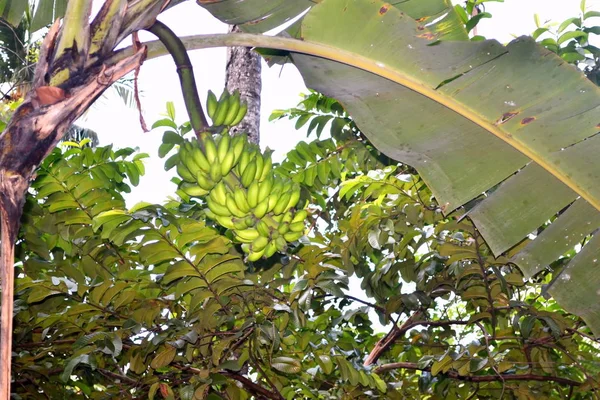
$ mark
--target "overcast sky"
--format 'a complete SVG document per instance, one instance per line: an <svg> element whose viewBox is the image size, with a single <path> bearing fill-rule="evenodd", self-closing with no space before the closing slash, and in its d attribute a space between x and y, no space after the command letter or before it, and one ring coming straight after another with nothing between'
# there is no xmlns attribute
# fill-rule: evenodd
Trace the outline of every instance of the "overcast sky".
<svg viewBox="0 0 600 400"><path fill-rule="evenodd" d="M97 131L102 145L113 143L116 148L127 146L137 147L153 156L147 163L147 175L128 198L128 204L132 205L139 201L162 202L168 193L172 193L175 186L168 182L170 175L162 171L163 160L158 159L157 150L163 134L159 131L145 133L141 131L137 111L125 108L112 97L95 106L82 124ZM303 80L293 66L267 68L263 64L263 78L261 144L263 148L268 146L276 151L275 157L280 158L305 136L305 132L296 132L291 123L284 121L268 123L268 118L273 109L294 107L300 99L299 94L305 92ZM506 43L516 36L530 34L535 28L533 14L538 13L541 21L551 20L560 22L565 19L579 14L580 0L505 0L505 3L486 2L486 10L493 14L493 19L484 19L479 25L479 34ZM187 119L174 63L168 56L145 62L141 70L139 83L142 94L143 112L149 126L164 112L166 101L174 101L177 110L179 123ZM160 19L180 35L223 33L227 31L226 27L193 1L188 1L161 14ZM201 97L204 102L208 88L218 94L223 90L226 52L223 48L191 52L191 56ZM587 0L587 10L600 10L600 0ZM142 31L141 41L155 39L152 35Z"/></svg>

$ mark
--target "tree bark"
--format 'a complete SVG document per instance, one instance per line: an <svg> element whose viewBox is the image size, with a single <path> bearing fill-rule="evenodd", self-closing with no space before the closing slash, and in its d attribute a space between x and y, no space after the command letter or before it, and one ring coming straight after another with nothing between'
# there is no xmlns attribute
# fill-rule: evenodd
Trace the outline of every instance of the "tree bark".
<svg viewBox="0 0 600 400"><path fill-rule="evenodd" d="M0 273L2 298L1 309L0 348L7 350L0 352L0 399L10 399L12 339L14 285L14 245L18 232L26 191L28 187L28 179L3 168L0 172L0 202L1 246Z"/></svg>
<svg viewBox="0 0 600 400"><path fill-rule="evenodd" d="M247 133L250 141L254 143L258 144L260 139L260 116L261 94L262 83L261 82L261 63L260 56L250 48L244 47L229 47L227 54L226 77L226 88L231 94L235 89L240 92L242 101L248 102L248 110L246 115L239 125L232 129L232 133ZM229 31L233 33L238 33L242 31L236 26L230 26Z"/></svg>

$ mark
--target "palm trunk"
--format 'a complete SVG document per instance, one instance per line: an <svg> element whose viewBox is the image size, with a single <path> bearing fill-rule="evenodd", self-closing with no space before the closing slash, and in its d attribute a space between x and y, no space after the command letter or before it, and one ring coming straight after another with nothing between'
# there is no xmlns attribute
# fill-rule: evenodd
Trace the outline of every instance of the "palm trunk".
<svg viewBox="0 0 600 400"><path fill-rule="evenodd" d="M261 94L262 83L261 82L261 63L260 56L249 48L245 47L229 47L227 55L226 78L226 88L230 93L237 89L241 95L241 99L248 103L248 112L240 124L232 129L232 133L242 132L247 133L250 141L258 144L260 139L260 116ZM229 32L236 33L242 32L237 26L230 26Z"/></svg>

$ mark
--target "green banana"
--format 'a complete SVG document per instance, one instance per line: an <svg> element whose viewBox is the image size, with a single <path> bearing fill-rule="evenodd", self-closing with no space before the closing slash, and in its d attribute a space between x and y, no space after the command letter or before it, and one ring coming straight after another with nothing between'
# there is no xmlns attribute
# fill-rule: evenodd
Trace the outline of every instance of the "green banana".
<svg viewBox="0 0 600 400"><path fill-rule="evenodd" d="M265 247L263 255L266 258L272 257L277 250L277 248L276 241L272 241ZM286 247L287 249L287 244Z"/></svg>
<svg viewBox="0 0 600 400"><path fill-rule="evenodd" d="M271 192L272 188L274 184L274 178L272 174L271 175L268 179L267 179L260 183L257 202L259 203L264 201L268 196Z"/></svg>
<svg viewBox="0 0 600 400"><path fill-rule="evenodd" d="M290 225L290 231L295 232L303 232L305 226L304 221L300 221L296 222L292 222Z"/></svg>
<svg viewBox="0 0 600 400"><path fill-rule="evenodd" d="M268 202L267 212L271 212L277 204L278 201L280 197L280 193L278 192L270 194L267 200Z"/></svg>
<svg viewBox="0 0 600 400"><path fill-rule="evenodd" d="M201 171L197 171L199 172L196 175L196 181L198 185L199 186L203 189L209 191L213 189L215 185L215 183L211 178Z"/></svg>
<svg viewBox="0 0 600 400"><path fill-rule="evenodd" d="M215 200L218 204L225 206L226 205L227 191L227 190L223 182L221 180L213 189L210 193L210 197Z"/></svg>
<svg viewBox="0 0 600 400"><path fill-rule="evenodd" d="M285 253L287 250L287 242L284 237L280 237L276 239L273 242L277 250L283 253ZM269 255L265 254L267 257L271 257Z"/></svg>
<svg viewBox="0 0 600 400"><path fill-rule="evenodd" d="M245 223L247 228L252 227L255 225L256 221L255 217L251 215L248 215L245 219Z"/></svg>
<svg viewBox="0 0 600 400"><path fill-rule="evenodd" d="M296 241L302 237L303 236L303 232L302 231L298 232L295 232L291 231L283 235L283 238L288 242L292 242Z"/></svg>
<svg viewBox="0 0 600 400"><path fill-rule="evenodd" d="M275 220L271 214L267 214L267 215L263 217L261 221L265 223L271 230L275 229L279 226L279 222Z"/></svg>
<svg viewBox="0 0 600 400"><path fill-rule="evenodd" d="M208 207L215 215L225 217L231 217L231 213L227 207L216 202L213 198L209 196L208 200L207 198L207 203Z"/></svg>
<svg viewBox="0 0 600 400"><path fill-rule="evenodd" d="M248 214L239 209L239 208L236 204L232 194L229 193L226 198L226 206L229 211L235 216L239 218L243 218Z"/></svg>
<svg viewBox="0 0 600 400"><path fill-rule="evenodd" d="M204 189L199 186L195 184L188 183L184 181L180 184L179 189L181 190L188 195L197 197L204 196L209 193L209 191Z"/></svg>
<svg viewBox="0 0 600 400"><path fill-rule="evenodd" d="M263 255L265 251L264 248L262 251L256 252L250 252L246 258L247 261L252 261L250 262L258 261Z"/></svg>
<svg viewBox="0 0 600 400"><path fill-rule="evenodd" d="M213 126L220 126L224 125L225 119L227 115L229 107L229 101L228 103L229 94L225 89L224 91L219 99L218 105L215 114L214 118L212 118Z"/></svg>
<svg viewBox="0 0 600 400"><path fill-rule="evenodd" d="M211 165L210 176L210 177L214 182L218 182L221 181L222 177L221 170L221 165L217 162L216 162Z"/></svg>
<svg viewBox="0 0 600 400"><path fill-rule="evenodd" d="M298 210L294 215L293 219L291 221L292 223L301 222L299 221L304 222L308 215L308 214L307 210L303 209L302 210Z"/></svg>
<svg viewBox="0 0 600 400"><path fill-rule="evenodd" d="M237 165L236 170L237 174L241 177L243 173L250 163L253 161L257 154L257 152L253 150L247 149L247 151L242 153L238 164Z"/></svg>
<svg viewBox="0 0 600 400"><path fill-rule="evenodd" d="M268 225L265 221L261 220L257 223L256 228L262 236L266 237L270 237L271 231L270 227Z"/></svg>
<svg viewBox="0 0 600 400"><path fill-rule="evenodd" d="M258 181L254 180L248 188L246 198L247 196L247 201L250 208L253 208L257 206L258 202L259 185Z"/></svg>
<svg viewBox="0 0 600 400"><path fill-rule="evenodd" d="M228 111L224 120L223 125L231 126L233 121L235 120L238 113L241 105L240 98L240 92L236 89L233 94L228 98Z"/></svg>
<svg viewBox="0 0 600 400"><path fill-rule="evenodd" d="M217 109L218 105L218 101L215 94L210 90L208 92L206 104L208 114L211 119L214 119L215 113Z"/></svg>
<svg viewBox="0 0 600 400"><path fill-rule="evenodd" d="M218 162L217 157L218 154L216 145L210 133L203 133L202 140L204 147L207 160L211 166L215 163Z"/></svg>
<svg viewBox="0 0 600 400"><path fill-rule="evenodd" d="M291 193L288 191L283 193L277 202L274 208L273 209L273 213L277 215L281 214L288 210L285 209L285 208L289 202L291 197Z"/></svg>
<svg viewBox="0 0 600 400"><path fill-rule="evenodd" d="M199 166L194 160L190 151L187 147L185 142L184 144L182 144L179 150L179 156L181 161L191 173L194 173L201 168Z"/></svg>
<svg viewBox="0 0 600 400"><path fill-rule="evenodd" d="M256 239L256 238L260 236L260 234L257 229L251 228L247 228L249 229L240 230L236 230L235 229L234 234L239 241L241 242L245 242L249 243Z"/></svg>
<svg viewBox="0 0 600 400"><path fill-rule="evenodd" d="M260 181L262 181L266 179L269 174L272 170L273 165L271 156L269 155L265 160L261 173L258 179Z"/></svg>
<svg viewBox="0 0 600 400"><path fill-rule="evenodd" d="M255 179L256 172L257 166L255 160L252 160L247 166L243 172L243 173L240 180L241 180L242 185L247 188Z"/></svg>
<svg viewBox="0 0 600 400"><path fill-rule="evenodd" d="M214 214L211 210L207 208L208 209L204 209L204 212L205 216L213 220L216 220L217 216L218 215Z"/></svg>
<svg viewBox="0 0 600 400"><path fill-rule="evenodd" d="M291 222L293 218L294 214L292 211L293 210L288 210L284 215L283 213L280 223L291 223Z"/></svg>
<svg viewBox="0 0 600 400"><path fill-rule="evenodd" d="M255 180L259 180L260 176L261 175L263 170L264 162L265 161L262 155L263 154L257 153L257 155L255 158L256 169L255 174L253 178Z"/></svg>
<svg viewBox="0 0 600 400"><path fill-rule="evenodd" d="M234 164L239 160L245 148L245 147L247 140L247 136L244 134L236 134L232 140L231 148L234 155Z"/></svg>
<svg viewBox="0 0 600 400"><path fill-rule="evenodd" d="M294 189L292 190L290 198L288 203L285 208L285 211L289 210L296 206L299 201L301 194L301 189L299 185L295 185Z"/></svg>
<svg viewBox="0 0 600 400"><path fill-rule="evenodd" d="M247 218L233 218L233 220L234 228L238 230L243 230L252 226L252 224L250 225L247 224L246 219Z"/></svg>
<svg viewBox="0 0 600 400"><path fill-rule="evenodd" d="M215 219L219 224L228 229L235 229L235 225L233 221L231 216L227 217L220 216L216 215Z"/></svg>
<svg viewBox="0 0 600 400"><path fill-rule="evenodd" d="M241 211L247 214L250 210L251 208L248 201L247 200L246 195L246 191L240 188L237 188L237 189L233 191L233 197L235 201L236 204Z"/></svg>
<svg viewBox="0 0 600 400"><path fill-rule="evenodd" d="M282 235L286 234L289 230L289 222L283 222L285 223L281 223L277 229L280 234Z"/></svg>
<svg viewBox="0 0 600 400"><path fill-rule="evenodd" d="M185 181L191 183L197 182L194 176L189 170L183 163L179 163L177 166L177 172L180 177Z"/></svg>
<svg viewBox="0 0 600 400"><path fill-rule="evenodd" d="M251 251L256 252L258 252L265 249L265 248L269 243L269 238L264 236L258 236L251 244Z"/></svg>
<svg viewBox="0 0 600 400"><path fill-rule="evenodd" d="M210 171L210 163L207 158L197 144L196 145L192 144L190 144L190 149L192 158L202 171L206 172L206 173Z"/></svg>
<svg viewBox="0 0 600 400"><path fill-rule="evenodd" d="M245 116L247 112L248 108L248 104L244 102L240 106L239 110L235 118L231 121L229 125L231 126L235 126L239 124Z"/></svg>
<svg viewBox="0 0 600 400"><path fill-rule="evenodd" d="M231 137L229 134L225 133L220 137L217 148L217 156L219 161L222 162L227 154L230 150Z"/></svg>
<svg viewBox="0 0 600 400"><path fill-rule="evenodd" d="M257 205L254 209L253 213L255 217L260 219L264 217L264 216L268 211L268 206L269 204L268 199L265 199L261 202L257 204Z"/></svg>
<svg viewBox="0 0 600 400"><path fill-rule="evenodd" d="M278 181L274 181L274 183L270 193L271 195L274 194L280 195L283 191L283 184L281 180L276 180Z"/></svg>
<svg viewBox="0 0 600 400"><path fill-rule="evenodd" d="M233 152L228 152L224 157L220 164L221 175L224 176L228 174L231 170L235 161L235 156Z"/></svg>

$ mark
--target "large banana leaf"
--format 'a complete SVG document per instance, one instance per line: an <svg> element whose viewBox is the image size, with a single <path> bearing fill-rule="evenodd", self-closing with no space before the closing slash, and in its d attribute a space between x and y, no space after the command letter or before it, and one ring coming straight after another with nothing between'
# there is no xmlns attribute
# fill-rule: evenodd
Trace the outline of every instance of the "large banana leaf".
<svg viewBox="0 0 600 400"><path fill-rule="evenodd" d="M597 156L600 152L600 90L575 69L528 38L519 38L505 47L495 41L473 42L452 40L465 38L452 22L453 14L447 2L440 0L399 2L393 6L374 0L323 0L311 8L298 24L298 37L304 45L290 57L302 74L308 86L340 100L375 146L391 157L414 166L429 186L447 213L487 192L487 196L467 213L474 220L493 252L498 255L518 244L559 213L559 217L535 239L525 243L512 260L530 277L600 227L600 163ZM550 287L550 293L568 310L583 317L596 334L600 336L600 270L597 266L600 235L595 236ZM262 22L266 28L298 16L299 10L280 0L198 1L217 16L228 22ZM268 12L247 14L249 8Z"/></svg>
<svg viewBox="0 0 600 400"><path fill-rule="evenodd" d="M40 0L36 2L31 23L30 30L34 32L54 22L54 20L63 16L65 11L68 0ZM29 0L0 0L0 17L9 24L16 28L19 25L23 18L26 10L30 2Z"/></svg>

